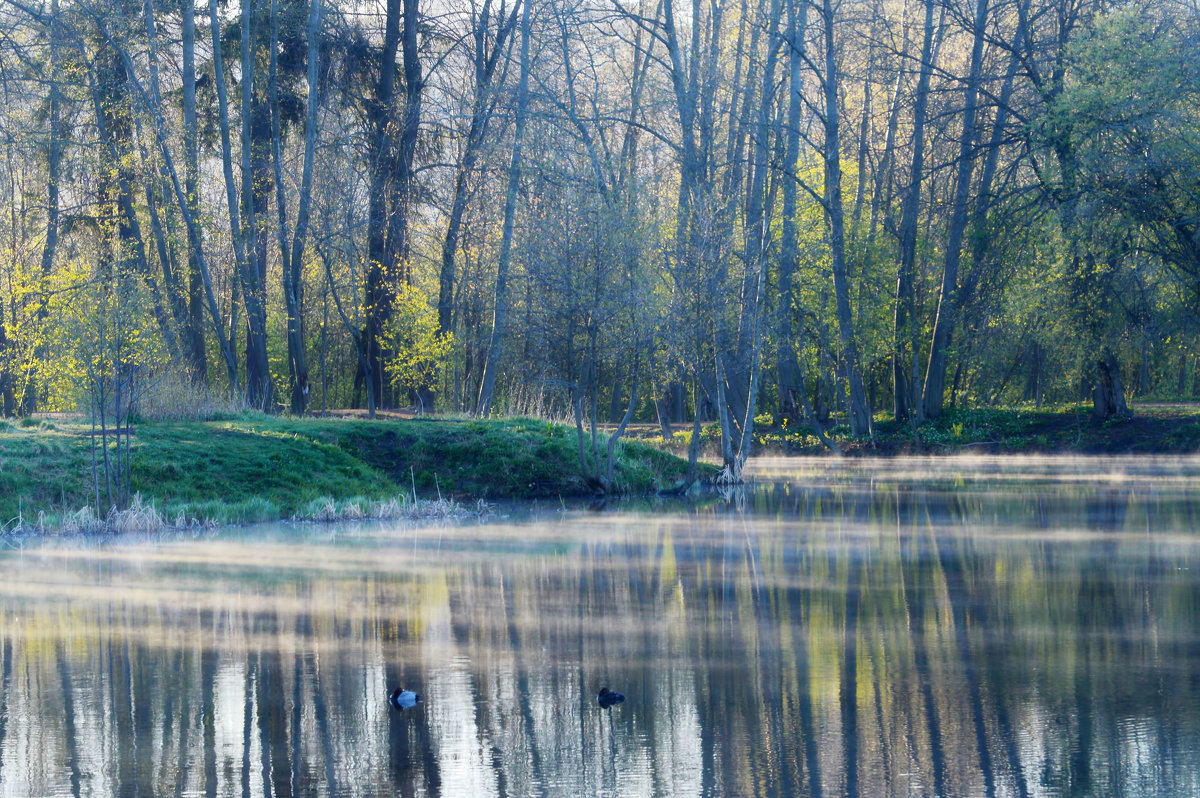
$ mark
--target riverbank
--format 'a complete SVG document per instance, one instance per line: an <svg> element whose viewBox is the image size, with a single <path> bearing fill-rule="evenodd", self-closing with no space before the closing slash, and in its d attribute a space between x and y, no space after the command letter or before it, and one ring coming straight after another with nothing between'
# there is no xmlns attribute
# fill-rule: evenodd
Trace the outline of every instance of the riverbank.
<svg viewBox="0 0 1200 798"><path fill-rule="evenodd" d="M876 415L873 438L851 438L848 425L834 425L826 431L846 455L891 456L918 454L992 453L1091 454L1200 454L1200 404L1188 403L1131 403L1132 418L1092 424L1090 404L1037 408L988 408L948 411L937 419L915 425L897 422L888 415ZM779 424L767 413L756 418L754 455L817 455L829 453L808 426ZM642 424L628 433L656 446L663 446L679 454L686 453L691 430L678 431L665 443L657 425ZM709 457L719 457L720 427L711 423L702 429L702 451Z"/></svg>
<svg viewBox="0 0 1200 798"><path fill-rule="evenodd" d="M940 418L918 425L916 440L910 424L881 423L876 426L876 452L869 452L870 445L858 442L855 448L862 453L905 454L977 451L994 453L1085 454L1193 454L1200 451L1200 405L1188 403L1143 403L1130 405L1133 416L1096 424L1091 421L1091 405L1072 405L1050 408L991 408L949 411Z"/></svg>
<svg viewBox="0 0 1200 798"><path fill-rule="evenodd" d="M533 419L487 420L407 419L401 420L293 419L247 414L223 421L142 422L135 425L130 461L131 490L162 518L185 523L241 524L292 518L323 520L374 515L379 506L397 514L421 512L415 501L460 500L469 508L479 500L571 497L593 494L593 485L580 470L574 429ZM49 526L59 528L83 507L95 504L91 471L90 426L71 419L23 419L16 422L0 421L0 529L44 515ZM686 474L686 462L645 442L623 441L618 445L614 473L616 491L636 495L677 486ZM447 510L426 504L433 515Z"/></svg>

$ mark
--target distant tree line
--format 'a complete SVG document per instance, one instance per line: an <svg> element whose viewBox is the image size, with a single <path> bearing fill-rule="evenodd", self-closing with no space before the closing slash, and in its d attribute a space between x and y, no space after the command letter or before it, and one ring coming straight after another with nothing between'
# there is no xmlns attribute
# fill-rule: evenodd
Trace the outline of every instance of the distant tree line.
<svg viewBox="0 0 1200 798"><path fill-rule="evenodd" d="M65 408L138 397L137 386L164 375L237 394L253 407L303 414L341 406L562 414L583 423L657 419L663 428L719 420L725 461L736 471L747 454L756 419L846 425L866 437L878 410L915 423L956 406L1091 399L1098 419L1126 414L1125 396L1188 397L1200 389L1195 311L1200 298L1200 7L1187 0L758 0L388 0L366 5L323 0L257 0L195 7L193 0L1 0L0 30L0 409L6 415Z"/></svg>

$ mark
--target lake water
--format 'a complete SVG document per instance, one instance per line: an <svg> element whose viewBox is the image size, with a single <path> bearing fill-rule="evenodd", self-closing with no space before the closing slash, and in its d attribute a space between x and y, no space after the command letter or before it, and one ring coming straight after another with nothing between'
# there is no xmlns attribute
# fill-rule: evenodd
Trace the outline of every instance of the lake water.
<svg viewBox="0 0 1200 798"><path fill-rule="evenodd" d="M448 795L1184 796L1200 794L1200 459L957 459L765 460L754 463L755 484L724 499L589 509L512 507L485 523L420 528L279 526L156 539L13 541L0 544L0 795ZM401 713L387 706L387 691L400 684L423 693L423 704ZM603 711L595 699L603 685L627 694L626 703Z"/></svg>

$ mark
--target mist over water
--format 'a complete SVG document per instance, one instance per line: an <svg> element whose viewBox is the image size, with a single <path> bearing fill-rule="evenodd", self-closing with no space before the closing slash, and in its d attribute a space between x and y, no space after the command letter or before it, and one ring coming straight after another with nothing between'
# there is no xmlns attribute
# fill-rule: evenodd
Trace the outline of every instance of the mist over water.
<svg viewBox="0 0 1200 798"><path fill-rule="evenodd" d="M1196 795L1200 789L1200 460L1173 458L980 458L759 461L747 490L696 504L633 504L604 511L518 508L488 523L424 528L275 526L180 538L29 541L0 550L0 795L864 795ZM423 693L422 705L399 713L385 698L398 685ZM595 696L604 685L627 695L626 703L603 711Z"/></svg>

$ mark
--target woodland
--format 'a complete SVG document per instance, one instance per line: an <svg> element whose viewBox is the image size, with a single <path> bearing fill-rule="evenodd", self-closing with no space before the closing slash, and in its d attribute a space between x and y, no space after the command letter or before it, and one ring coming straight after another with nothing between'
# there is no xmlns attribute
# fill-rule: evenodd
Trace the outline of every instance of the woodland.
<svg viewBox="0 0 1200 798"><path fill-rule="evenodd" d="M878 416L914 424L955 408L1088 401L1098 422L1128 415L1127 398L1187 399L1199 390L1196 308L1200 298L1200 5L1194 0L460 0L246 0L197 6L193 0L1 0L0 34L0 411L6 416L80 410L119 430L137 413L213 394L271 413L316 414L342 408L570 418L577 424L648 422L692 430L693 463L701 424L720 423L722 460L738 474L757 425L831 427L868 439Z"/></svg>

